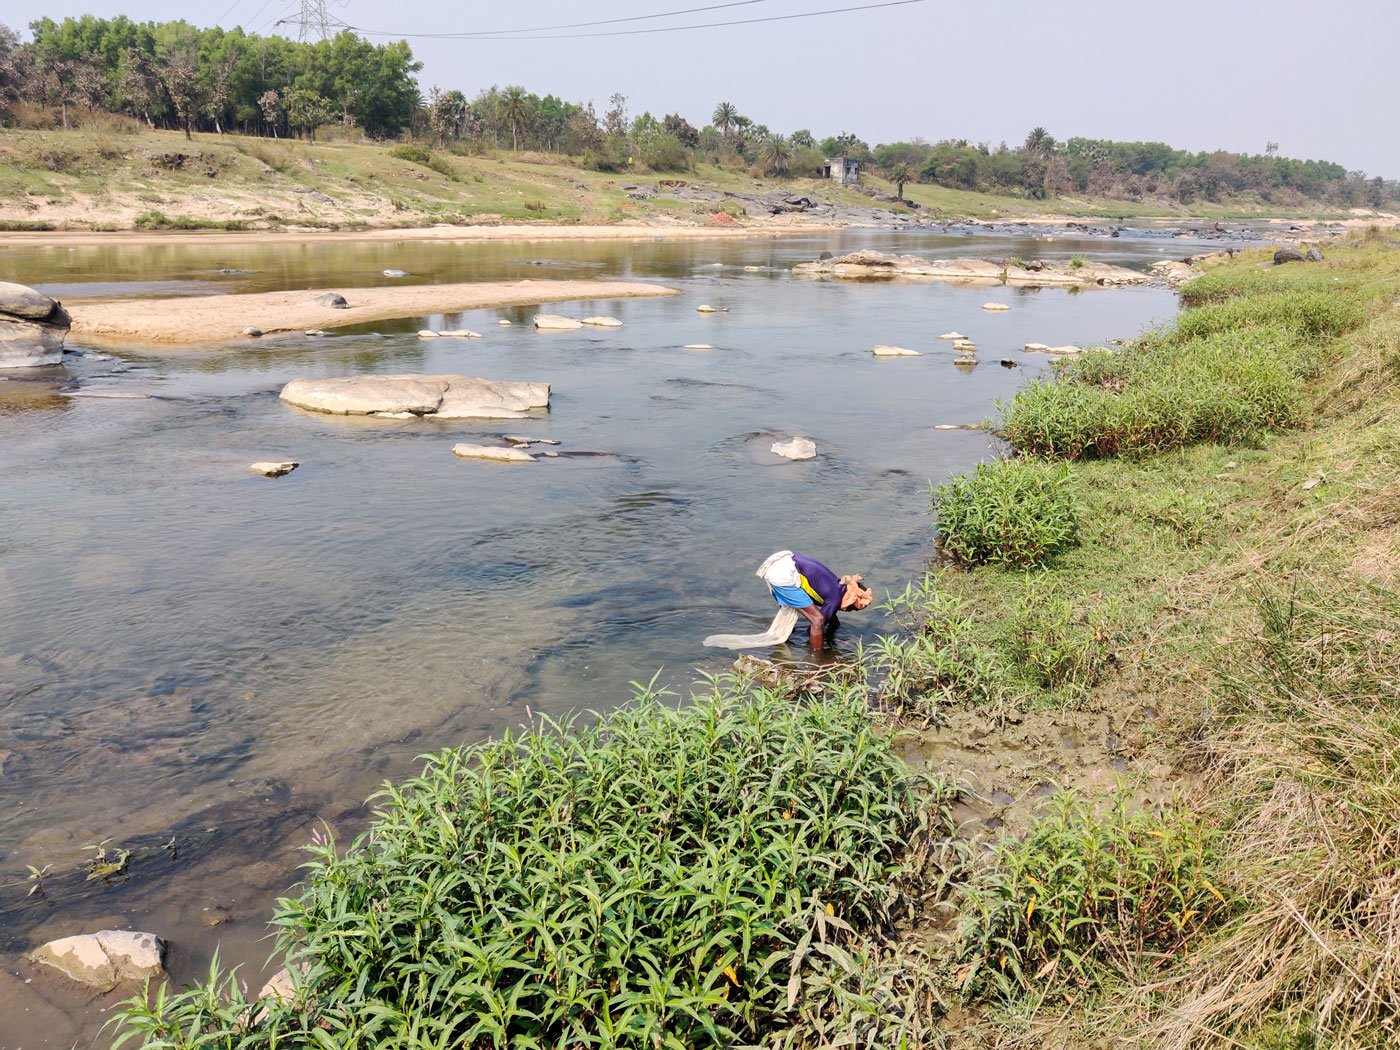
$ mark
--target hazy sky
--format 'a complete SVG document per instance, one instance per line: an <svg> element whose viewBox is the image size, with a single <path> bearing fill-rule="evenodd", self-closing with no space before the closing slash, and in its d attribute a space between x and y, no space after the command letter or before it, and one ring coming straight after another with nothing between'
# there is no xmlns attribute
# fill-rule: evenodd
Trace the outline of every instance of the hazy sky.
<svg viewBox="0 0 1400 1050"><path fill-rule="evenodd" d="M877 2L873 0L751 0L689 15L558 32L566 39L442 40L412 35L549 26L712 6L723 0L526 0L493 4L443 0L327 0L331 14L354 27L406 37L425 66L419 81L473 94L482 87L516 83L574 101L594 100L601 115L612 92L627 94L631 113L676 111L701 126L721 99L777 132L807 127L819 136L850 129L874 144L913 137L1020 142L1034 124L1056 135L1161 140L1183 148L1260 152L1274 140L1284 155L1327 159L1390 178L1400 178L1399 0L1180 0L1147 4L1136 0L1002 0L990 2L935 0L822 17L642 35L586 37L579 34L776 16ZM218 0L195 6L175 0L6 0L0 18L18 29L40 15L125 14L137 20L185 19L267 32L278 17L299 10L299 0Z"/></svg>

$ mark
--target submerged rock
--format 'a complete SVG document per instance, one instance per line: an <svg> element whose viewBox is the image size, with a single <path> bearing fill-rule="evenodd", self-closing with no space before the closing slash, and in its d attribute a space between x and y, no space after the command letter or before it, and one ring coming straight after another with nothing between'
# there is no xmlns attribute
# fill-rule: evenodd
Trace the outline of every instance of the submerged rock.
<svg viewBox="0 0 1400 1050"><path fill-rule="evenodd" d="M38 367L62 363L64 342L71 326L71 317L57 300L26 286L0 281L0 368Z"/></svg>
<svg viewBox="0 0 1400 1050"><path fill-rule="evenodd" d="M300 465L298 461L258 461L249 465L250 470L265 477L274 478L283 476L295 470Z"/></svg>
<svg viewBox="0 0 1400 1050"><path fill-rule="evenodd" d="M520 448L481 445L466 443L457 443L452 448L453 454L461 458L470 458L504 462L535 462L534 456Z"/></svg>
<svg viewBox="0 0 1400 1050"><path fill-rule="evenodd" d="M776 442L772 444L771 451L778 456L791 460L800 461L814 458L817 454L817 448L813 440L801 437L795 437L786 442Z"/></svg>
<svg viewBox="0 0 1400 1050"><path fill-rule="evenodd" d="M548 383L498 381L457 375L366 375L318 379L296 379L286 385L280 395L281 399L300 408L334 414L357 415L400 413L443 419L491 418L522 418L532 410L548 408L550 388Z"/></svg>
<svg viewBox="0 0 1400 1050"><path fill-rule="evenodd" d="M534 319L533 324L536 330L560 331L577 330L583 326L583 322L575 318L553 314L539 314Z"/></svg>
<svg viewBox="0 0 1400 1050"><path fill-rule="evenodd" d="M874 346L871 352L878 357L899 357L922 356L919 352L911 349L895 346L882 344Z"/></svg>
<svg viewBox="0 0 1400 1050"><path fill-rule="evenodd" d="M106 930L51 941L32 952L29 957L34 963L57 970L78 983L107 992L123 980L142 980L162 975L167 943L151 933Z"/></svg>
<svg viewBox="0 0 1400 1050"><path fill-rule="evenodd" d="M451 338L474 339L482 338L481 334L472 330L463 329L459 330L453 330L436 333L439 337L446 338Z"/></svg>

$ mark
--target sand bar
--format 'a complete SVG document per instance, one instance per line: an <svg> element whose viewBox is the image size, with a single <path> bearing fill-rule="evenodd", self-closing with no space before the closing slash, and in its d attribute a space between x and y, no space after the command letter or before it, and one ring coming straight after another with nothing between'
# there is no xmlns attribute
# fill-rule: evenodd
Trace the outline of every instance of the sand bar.
<svg viewBox="0 0 1400 1050"><path fill-rule="evenodd" d="M141 344L152 347L183 347L238 339L252 342L241 330L251 325L268 335L483 308L540 304L548 302L676 295L677 291L663 286L626 281L571 281L524 280L511 282L485 282L344 289L351 307L338 310L315 301L324 291L313 290L92 302L73 301L68 305L74 321L69 342L80 344L117 345Z"/></svg>

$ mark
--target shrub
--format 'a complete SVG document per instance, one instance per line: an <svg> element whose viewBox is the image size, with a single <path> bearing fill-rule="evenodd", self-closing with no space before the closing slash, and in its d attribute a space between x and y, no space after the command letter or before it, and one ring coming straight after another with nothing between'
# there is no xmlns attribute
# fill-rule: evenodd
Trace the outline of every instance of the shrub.
<svg viewBox="0 0 1400 1050"><path fill-rule="evenodd" d="M1085 258L1079 254L1071 255L1069 262L1070 267L1074 269L1081 269L1086 263Z"/></svg>
<svg viewBox="0 0 1400 1050"><path fill-rule="evenodd" d="M862 988L877 984L857 933L885 932L912 903L903 892L907 848L945 798L941 792L923 801L890 740L874 732L859 690L812 700L762 689L742 696L731 682L678 711L647 696L587 728L553 727L432 756L421 776L380 793L376 823L342 858L331 843L315 850L303 895L283 902L274 922L293 965L304 967L302 994L259 1019L253 1004L208 1010L212 987L239 997L215 974L207 986L146 1004L132 999L123 1022L160 1046L208 1045L237 1038L239 1045L688 1048L764 1042L775 1031L805 1026L810 1039L832 1017L852 1018L863 1045L896 1045L878 1034L900 1028Z"/></svg>
<svg viewBox="0 0 1400 1050"><path fill-rule="evenodd" d="M410 143L404 143L393 147L388 150L388 155L393 158L425 166L430 166L434 158L432 153L429 149Z"/></svg>
<svg viewBox="0 0 1400 1050"><path fill-rule="evenodd" d="M967 564L997 563L1026 567L1038 566L1055 553L1078 542L1078 507L1067 468L1025 460L1003 460L979 465L971 474L954 477L933 492L933 504L938 520L940 548L948 555Z"/></svg>
<svg viewBox="0 0 1400 1050"><path fill-rule="evenodd" d="M1012 657L1036 686L1052 690L1065 689L1081 692L1097 684L1115 659L1114 646L1121 638L1118 624L1122 615L1115 602L1081 609L1067 597L1051 589L1043 589L1033 583L1021 598L1010 621Z"/></svg>
<svg viewBox="0 0 1400 1050"><path fill-rule="evenodd" d="M1003 838L972 880L959 890L963 911L960 949L962 987L966 993L1015 999L1028 993L1052 999L1056 988L1063 994L1077 982L1101 980L1104 968L1124 978L1170 965L1191 952L1230 911L1231 899L1220 887L1220 836L1179 801L1149 810L1133 810L1121 788L1110 801L1097 808L1073 793L1060 793L1024 839Z"/></svg>

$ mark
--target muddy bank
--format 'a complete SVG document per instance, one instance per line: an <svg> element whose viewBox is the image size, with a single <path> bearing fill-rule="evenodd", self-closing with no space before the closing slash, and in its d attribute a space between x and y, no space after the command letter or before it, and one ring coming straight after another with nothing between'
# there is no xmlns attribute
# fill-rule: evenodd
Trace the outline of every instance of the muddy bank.
<svg viewBox="0 0 1400 1050"><path fill-rule="evenodd" d="M214 343L247 336L241 333L250 326L265 334L334 328L369 322L485 308L565 301L675 295L675 290L658 285L621 281L528 281L492 282L355 289L348 297L348 306L338 307L321 301L323 293L312 290L74 304L73 341L111 346L134 343L164 347Z"/></svg>

